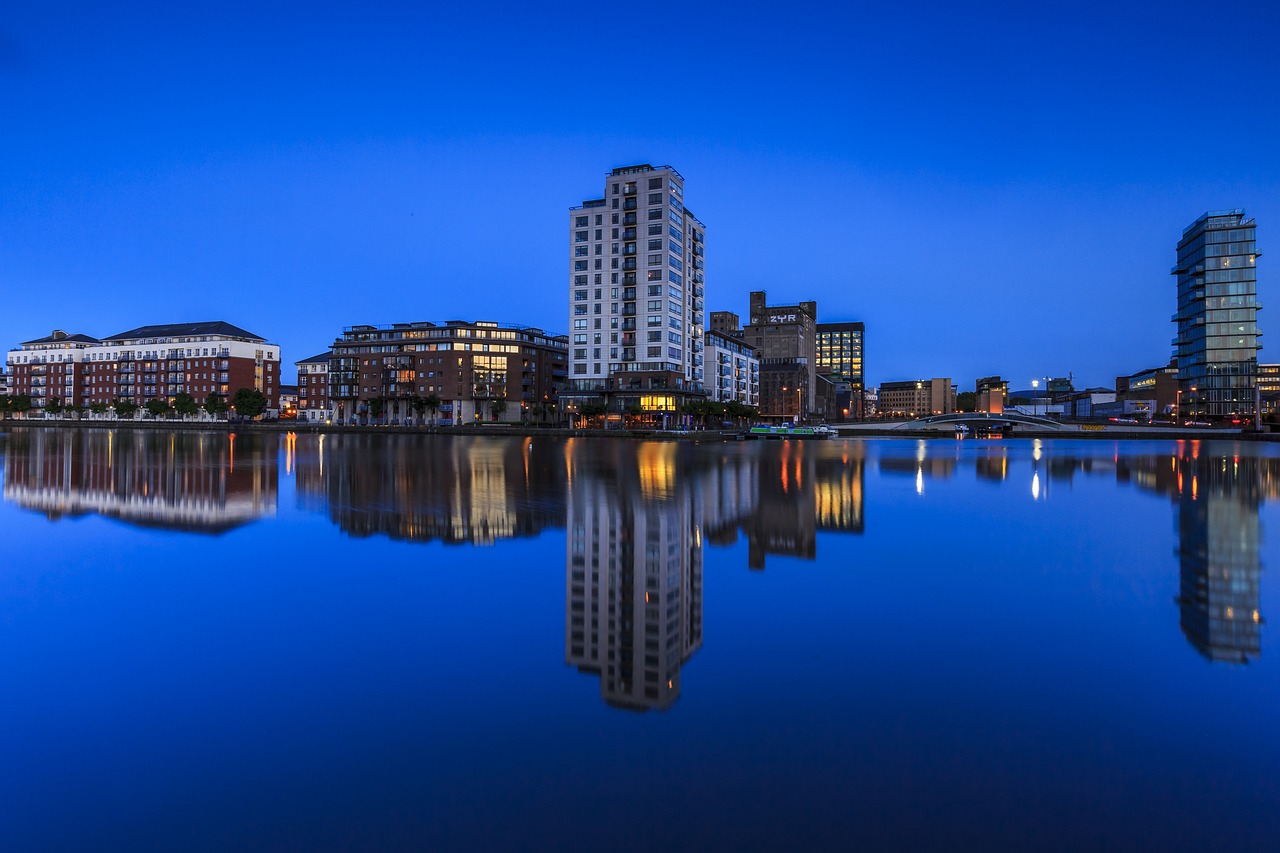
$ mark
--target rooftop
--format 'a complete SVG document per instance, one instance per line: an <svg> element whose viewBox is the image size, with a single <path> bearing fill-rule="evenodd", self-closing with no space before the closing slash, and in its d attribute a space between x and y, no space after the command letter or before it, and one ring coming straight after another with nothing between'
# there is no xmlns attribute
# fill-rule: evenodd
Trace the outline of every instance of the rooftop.
<svg viewBox="0 0 1280 853"><path fill-rule="evenodd" d="M244 339L264 343L266 339L224 321L206 321L204 322L166 324L144 326L104 338L103 341L132 340L158 338L191 337L202 337L206 336Z"/></svg>

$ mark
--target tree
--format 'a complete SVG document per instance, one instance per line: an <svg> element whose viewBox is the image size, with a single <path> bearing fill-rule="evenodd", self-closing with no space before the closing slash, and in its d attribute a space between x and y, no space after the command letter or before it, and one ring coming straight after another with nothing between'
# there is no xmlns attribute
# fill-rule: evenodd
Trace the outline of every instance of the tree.
<svg viewBox="0 0 1280 853"><path fill-rule="evenodd" d="M426 399L418 395L414 395L409 402L411 408L420 425L422 421L424 413L427 408Z"/></svg>
<svg viewBox="0 0 1280 853"><path fill-rule="evenodd" d="M206 398L203 405L204 410L213 417L216 418L220 415L224 415L229 409L228 403L224 400L222 396L216 393L210 393Z"/></svg>
<svg viewBox="0 0 1280 853"><path fill-rule="evenodd" d="M498 420L504 414L508 407L507 401L503 398L500 398L490 401L489 406L492 420Z"/></svg>
<svg viewBox="0 0 1280 853"><path fill-rule="evenodd" d="M175 395L173 403L173 408L176 413L184 418L197 415L200 410L200 406L192 396L184 392L181 392Z"/></svg>
<svg viewBox="0 0 1280 853"><path fill-rule="evenodd" d="M25 394L19 394L10 398L9 403L9 410L15 413L23 414L29 411L32 407L31 401L29 396Z"/></svg>
<svg viewBox="0 0 1280 853"><path fill-rule="evenodd" d="M423 401L425 409L430 411L432 416L432 427L436 426L436 418L441 406L441 399L434 393L430 393Z"/></svg>
<svg viewBox="0 0 1280 853"><path fill-rule="evenodd" d="M110 407L108 404L101 402L95 402L89 406L89 411L95 415L100 416L106 414L106 413Z"/></svg>
<svg viewBox="0 0 1280 853"><path fill-rule="evenodd" d="M44 407L45 413L56 416L62 413L64 409L64 407L60 398L55 397L49 400Z"/></svg>
<svg viewBox="0 0 1280 853"><path fill-rule="evenodd" d="M234 392L229 404L239 417L252 419L260 416L267 410L267 400L260 390L249 388L239 388Z"/></svg>
<svg viewBox="0 0 1280 853"><path fill-rule="evenodd" d="M75 403L67 407L67 410L76 416L76 419L80 419L87 407L82 404Z"/></svg>
<svg viewBox="0 0 1280 853"><path fill-rule="evenodd" d="M118 418L126 419L135 416L139 406L131 401L123 399L117 399L113 405L113 407Z"/></svg>
<svg viewBox="0 0 1280 853"><path fill-rule="evenodd" d="M957 412L974 412L976 409L976 393L969 391L961 392L956 395L955 405Z"/></svg>
<svg viewBox="0 0 1280 853"><path fill-rule="evenodd" d="M158 399L154 399L148 401L145 405L145 410L155 417L158 418L168 414L171 410L170 404L166 400Z"/></svg>
<svg viewBox="0 0 1280 853"><path fill-rule="evenodd" d="M0 394L0 415L2 415L4 419L7 419L11 408L11 396L4 394Z"/></svg>
<svg viewBox="0 0 1280 853"><path fill-rule="evenodd" d="M379 419L383 416L385 409L385 401L381 396L368 400L368 412L371 419Z"/></svg>

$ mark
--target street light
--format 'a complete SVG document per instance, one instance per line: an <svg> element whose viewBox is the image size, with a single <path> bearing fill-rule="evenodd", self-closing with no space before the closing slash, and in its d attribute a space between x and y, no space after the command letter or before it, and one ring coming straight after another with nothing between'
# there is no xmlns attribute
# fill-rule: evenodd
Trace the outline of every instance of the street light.
<svg viewBox="0 0 1280 853"><path fill-rule="evenodd" d="M1039 383L1039 379L1032 379L1031 384L1033 391L1034 400L1033 403L1033 415L1037 414L1037 408L1036 404L1039 400L1039 392L1038 394Z"/></svg>

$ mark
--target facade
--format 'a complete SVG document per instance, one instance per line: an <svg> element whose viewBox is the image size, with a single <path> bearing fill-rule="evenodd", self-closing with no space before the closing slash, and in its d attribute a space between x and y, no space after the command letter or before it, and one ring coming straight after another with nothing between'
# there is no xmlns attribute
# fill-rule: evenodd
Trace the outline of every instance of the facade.
<svg viewBox="0 0 1280 853"><path fill-rule="evenodd" d="M813 396L810 365L807 359L785 358L762 358L761 363L760 402L759 407L761 415L773 420L801 422L812 409L808 402Z"/></svg>
<svg viewBox="0 0 1280 853"><path fill-rule="evenodd" d="M1177 277L1177 312L1172 316L1178 331L1174 340L1178 369L1179 389L1184 397L1190 396L1199 414L1208 419L1225 419L1234 416L1248 417L1254 413L1257 384L1257 360L1258 344L1255 221L1247 218L1243 209L1206 212L1185 229L1177 246L1177 263L1170 272Z"/></svg>
<svg viewBox="0 0 1280 853"><path fill-rule="evenodd" d="M298 376L298 418L310 422L328 422L331 418L329 403L329 371L332 349L296 363Z"/></svg>
<svg viewBox="0 0 1280 853"><path fill-rule="evenodd" d="M1258 364L1258 392L1262 415L1273 415L1280 411L1280 364Z"/></svg>
<svg viewBox="0 0 1280 853"><path fill-rule="evenodd" d="M3 365L0 365L0 396L10 396L10 378L9 374L5 372Z"/></svg>
<svg viewBox="0 0 1280 853"><path fill-rule="evenodd" d="M800 417L817 410L816 389L816 329L817 303L812 301L782 306L768 305L765 291L753 291L750 295L750 321L743 329L742 339L759 353L762 363L778 364L780 360L791 359L806 373L803 383L793 380L786 384L788 395L793 394L796 386L804 390L800 405ZM770 394L782 387L770 382L767 388L762 388L761 408L766 411L781 411L793 408L792 401L773 398Z"/></svg>
<svg viewBox="0 0 1280 853"><path fill-rule="evenodd" d="M563 402L571 408L600 401L615 411L637 406L648 412L674 412L682 398L704 396L704 303L705 227L684 205L684 178L673 167L642 164L613 170L606 175L603 197L586 201L569 211L569 379Z"/></svg>
<svg viewBox="0 0 1280 853"><path fill-rule="evenodd" d="M283 419L296 419L298 415L299 389L297 385L280 385L279 404L280 417Z"/></svg>
<svg viewBox="0 0 1280 853"><path fill-rule="evenodd" d="M929 380L923 379L882 383L879 387L878 409L881 415L888 417L921 417L936 414L947 414L955 412L955 390L949 378L934 378Z"/></svg>
<svg viewBox="0 0 1280 853"><path fill-rule="evenodd" d="M740 318L737 313L728 311L716 311L710 313L709 326L710 330L725 335L741 339L743 334Z"/></svg>
<svg viewBox="0 0 1280 853"><path fill-rule="evenodd" d="M334 344L328 373L330 407L338 423L384 422L401 425L430 418L442 424L457 425L483 421L522 422L534 406L557 397L565 379L567 341L564 336L552 336L536 328L479 321L453 320L440 324L425 321L384 326L361 325L347 328ZM415 398L421 401L434 395L441 401L438 412L415 409Z"/></svg>
<svg viewBox="0 0 1280 853"><path fill-rule="evenodd" d="M176 394L187 393L201 403L212 393L228 398L241 388L257 389L265 395L269 411L279 409L280 370L279 347L257 335L222 321L144 326L100 339L82 334L70 335L58 329L46 337L25 342L7 355L16 394L28 394L36 411L55 400L64 405L88 406L126 400L142 406L153 400L173 401Z"/></svg>
<svg viewBox="0 0 1280 853"><path fill-rule="evenodd" d="M1117 400L1128 404L1146 403L1138 409L1131 405L1126 413L1141 412L1149 419L1156 416L1176 413L1178 398L1177 366L1171 364L1164 367L1149 369L1127 376L1116 376Z"/></svg>
<svg viewBox="0 0 1280 853"><path fill-rule="evenodd" d="M848 417L859 419L865 416L863 408L864 374L863 356L864 350L865 324L859 322L840 322L836 323L817 323L815 328L816 340L815 364L817 372L827 375L833 382L842 387L839 397L841 409L848 409Z"/></svg>
<svg viewBox="0 0 1280 853"><path fill-rule="evenodd" d="M715 331L707 331L706 336L706 388L713 402L736 402L758 408L760 396L760 361L752 348L737 338Z"/></svg>
<svg viewBox="0 0 1280 853"><path fill-rule="evenodd" d="M996 413L1002 413L1009 398L1008 382L1003 380L998 376L979 378L975 384L975 407L977 412Z"/></svg>

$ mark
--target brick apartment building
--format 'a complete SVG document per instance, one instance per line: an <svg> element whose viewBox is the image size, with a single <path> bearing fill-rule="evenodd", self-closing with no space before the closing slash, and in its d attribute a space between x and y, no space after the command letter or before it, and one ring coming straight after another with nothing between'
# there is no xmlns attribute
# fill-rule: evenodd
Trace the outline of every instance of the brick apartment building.
<svg viewBox="0 0 1280 853"><path fill-rule="evenodd" d="M172 401L175 395L184 392L201 402L212 392L228 398L242 387L262 391L271 410L278 409L280 382L279 347L252 333L222 321L143 326L101 339L57 330L45 337L29 341L8 352L7 362L12 376L12 394L29 396L34 410L39 410L55 399L64 405L88 405L126 400L142 406L152 400Z"/></svg>
<svg viewBox="0 0 1280 853"><path fill-rule="evenodd" d="M329 368L333 353L331 349L317 355L295 363L298 376L298 419L310 422L326 422L331 418L329 407Z"/></svg>
<svg viewBox="0 0 1280 853"><path fill-rule="evenodd" d="M545 334L541 329L492 322L451 320L441 324L426 322L402 323L385 326L360 325L348 328L334 344L329 369L330 406L337 423L361 422L373 416L372 401L381 401L383 414L374 420L403 423L418 416L412 405L415 397L439 397L438 423L459 425L479 421L519 422L528 419L539 404L555 401L568 376L568 337Z"/></svg>

